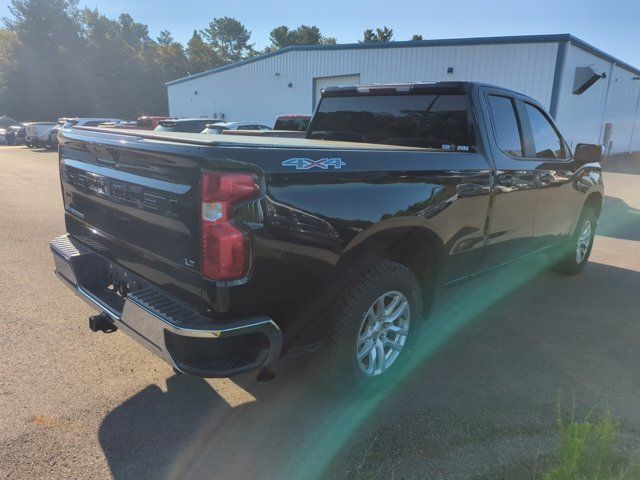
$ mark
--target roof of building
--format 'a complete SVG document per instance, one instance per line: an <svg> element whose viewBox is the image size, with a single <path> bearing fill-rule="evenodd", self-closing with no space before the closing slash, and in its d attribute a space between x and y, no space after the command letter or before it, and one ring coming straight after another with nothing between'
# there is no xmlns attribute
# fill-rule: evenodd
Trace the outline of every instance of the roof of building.
<svg viewBox="0 0 640 480"><path fill-rule="evenodd" d="M356 43L329 45L303 45L291 46L275 51L262 54L237 62L164 83L169 86L237 67L292 51L301 51L324 50L332 51L339 50L396 48L468 45L503 44L526 43L551 43L567 41L591 53L639 75L640 69L632 66L570 34L559 34L508 36L441 39L433 39L417 41L404 41Z"/></svg>

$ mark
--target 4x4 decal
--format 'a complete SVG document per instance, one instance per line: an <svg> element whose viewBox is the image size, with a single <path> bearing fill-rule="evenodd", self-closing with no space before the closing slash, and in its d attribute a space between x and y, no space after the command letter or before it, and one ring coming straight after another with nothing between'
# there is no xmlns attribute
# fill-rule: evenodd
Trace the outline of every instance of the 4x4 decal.
<svg viewBox="0 0 640 480"><path fill-rule="evenodd" d="M307 170L316 167L327 171L331 166L335 169L340 169L347 164L340 158L323 158L316 160L308 158L291 158L282 162L282 166L292 166L299 170Z"/></svg>

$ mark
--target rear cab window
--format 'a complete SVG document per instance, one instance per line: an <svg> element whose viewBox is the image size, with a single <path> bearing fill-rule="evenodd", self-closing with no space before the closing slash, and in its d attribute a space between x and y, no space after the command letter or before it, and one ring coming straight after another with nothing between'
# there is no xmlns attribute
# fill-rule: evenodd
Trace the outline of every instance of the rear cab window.
<svg viewBox="0 0 640 480"><path fill-rule="evenodd" d="M307 138L381 144L464 152L475 151L475 137L466 94L414 93L408 94L335 96L323 97L308 129Z"/></svg>
<svg viewBox="0 0 640 480"><path fill-rule="evenodd" d="M517 115L515 102L512 98L500 95L490 94L488 97L489 101L490 111L497 145L503 152L512 157L523 157L523 138L520 123Z"/></svg>

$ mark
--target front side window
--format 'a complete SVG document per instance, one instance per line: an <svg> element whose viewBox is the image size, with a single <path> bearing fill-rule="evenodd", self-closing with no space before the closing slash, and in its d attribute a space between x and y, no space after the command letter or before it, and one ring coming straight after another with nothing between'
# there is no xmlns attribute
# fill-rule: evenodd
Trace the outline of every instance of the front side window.
<svg viewBox="0 0 640 480"><path fill-rule="evenodd" d="M326 97L322 100L307 133L307 138L330 140L360 142L436 149L446 151L472 151L475 144L467 110L466 96L459 94L411 94L409 95L367 95Z"/></svg>
<svg viewBox="0 0 640 480"><path fill-rule="evenodd" d="M489 95L489 100L491 115L495 132L496 140L499 148L508 155L514 157L523 157L523 152L522 137L514 103L512 99L508 97L496 95Z"/></svg>
<svg viewBox="0 0 640 480"><path fill-rule="evenodd" d="M525 108L528 116L532 131L536 154L536 158L552 158L561 159L566 158L565 148L562 140L555 129L546 116L539 108L529 103L525 103Z"/></svg>

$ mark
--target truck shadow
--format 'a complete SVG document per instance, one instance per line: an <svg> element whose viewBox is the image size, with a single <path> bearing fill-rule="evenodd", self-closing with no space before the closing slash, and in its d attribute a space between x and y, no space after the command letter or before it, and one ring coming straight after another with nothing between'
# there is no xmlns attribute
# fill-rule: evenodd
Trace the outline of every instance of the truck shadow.
<svg viewBox="0 0 640 480"><path fill-rule="evenodd" d="M602 215L598 227L598 234L604 236L628 240L640 241L640 210L629 205L623 200L616 197L606 196L604 202Z"/></svg>
<svg viewBox="0 0 640 480"><path fill-rule="evenodd" d="M640 273L591 262L579 277L566 277L547 273L532 275L532 265L522 265L500 275L489 275L456 289L423 330L415 366L405 380L377 397L363 392L340 396L324 389L301 358L283 362L274 381L260 384L250 375L214 382L179 375L168 378L166 391L155 385L145 388L111 411L100 425L99 439L114 479L169 478L279 479L321 476L329 478L407 478L440 478L444 472L459 472L455 478L481 477L547 452L556 444L555 405L559 389L575 396L584 407L607 406L625 425L640 426L640 416L636 408L640 391L634 342L640 335L636 302ZM527 281L512 281L526 272Z"/></svg>

